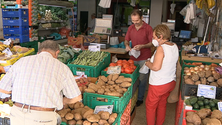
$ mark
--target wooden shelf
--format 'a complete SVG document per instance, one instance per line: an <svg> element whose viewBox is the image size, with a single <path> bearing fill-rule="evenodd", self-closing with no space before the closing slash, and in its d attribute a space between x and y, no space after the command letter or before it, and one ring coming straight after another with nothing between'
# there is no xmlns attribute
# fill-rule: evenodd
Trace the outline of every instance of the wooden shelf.
<svg viewBox="0 0 222 125"><path fill-rule="evenodd" d="M37 2L41 5L50 6L60 7L67 8L73 8L74 6L75 5L71 2L65 1L56 1L44 0L40 0Z"/></svg>

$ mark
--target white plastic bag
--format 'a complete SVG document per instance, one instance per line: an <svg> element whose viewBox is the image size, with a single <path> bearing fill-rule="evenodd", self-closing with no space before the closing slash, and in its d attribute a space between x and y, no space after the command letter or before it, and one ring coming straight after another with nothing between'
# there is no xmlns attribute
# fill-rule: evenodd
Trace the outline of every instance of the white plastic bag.
<svg viewBox="0 0 222 125"><path fill-rule="evenodd" d="M149 71L149 69L146 65L146 61L140 69L139 72L142 74L147 74ZM150 60L150 58L146 59L149 60Z"/></svg>
<svg viewBox="0 0 222 125"><path fill-rule="evenodd" d="M134 50L136 49L131 49L129 53L130 56L135 56L133 57L138 58L140 55L140 51Z"/></svg>
<svg viewBox="0 0 222 125"><path fill-rule="evenodd" d="M110 45L115 45L119 44L119 40L118 37L110 37Z"/></svg>

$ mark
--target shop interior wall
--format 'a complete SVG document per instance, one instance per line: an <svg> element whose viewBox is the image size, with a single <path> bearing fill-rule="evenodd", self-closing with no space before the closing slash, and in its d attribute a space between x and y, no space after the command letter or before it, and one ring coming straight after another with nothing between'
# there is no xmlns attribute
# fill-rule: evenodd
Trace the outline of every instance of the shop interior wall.
<svg viewBox="0 0 222 125"><path fill-rule="evenodd" d="M2 9L0 7L0 38L3 38L3 29L2 16Z"/></svg>
<svg viewBox="0 0 222 125"><path fill-rule="evenodd" d="M80 12L83 11L88 11L88 25L90 23L91 19L91 15L92 13L96 13L96 0L78 0L78 13L77 17L78 21L77 22L81 21L80 20ZM78 31L80 29L80 25L78 25L77 28Z"/></svg>
<svg viewBox="0 0 222 125"><path fill-rule="evenodd" d="M164 0L151 0L150 16L150 25L153 29L156 25L161 24L162 14L163 5L163 1L166 1Z"/></svg>

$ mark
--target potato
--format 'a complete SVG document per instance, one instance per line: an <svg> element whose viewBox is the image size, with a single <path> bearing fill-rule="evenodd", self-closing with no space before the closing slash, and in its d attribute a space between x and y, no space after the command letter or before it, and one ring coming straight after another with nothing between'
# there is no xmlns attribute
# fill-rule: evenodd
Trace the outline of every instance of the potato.
<svg viewBox="0 0 222 125"><path fill-rule="evenodd" d="M95 90L88 88L84 90L86 91L85 92L91 93L95 93Z"/></svg>
<svg viewBox="0 0 222 125"><path fill-rule="evenodd" d="M83 114L83 119L86 119L88 115L90 115L94 114L94 111L91 109L90 109Z"/></svg>
<svg viewBox="0 0 222 125"><path fill-rule="evenodd" d="M105 90L102 88L98 89L98 92L96 93L100 94L104 94Z"/></svg>
<svg viewBox="0 0 222 125"><path fill-rule="evenodd" d="M198 111L197 110L197 115L202 119L206 118L209 114L210 116L211 110L209 109L203 108L205 109L202 109Z"/></svg>
<svg viewBox="0 0 222 125"><path fill-rule="evenodd" d="M117 118L118 114L117 116L117 113L113 113L109 116L112 117Z"/></svg>
<svg viewBox="0 0 222 125"><path fill-rule="evenodd" d="M191 84L192 86L194 83L194 81L192 79L188 78L189 79L185 79L185 83L187 84Z"/></svg>
<svg viewBox="0 0 222 125"><path fill-rule="evenodd" d="M197 73L200 78L201 76L201 78L205 77L205 72L203 71L201 71Z"/></svg>
<svg viewBox="0 0 222 125"><path fill-rule="evenodd" d="M215 118L211 119L210 118L206 125L221 125L221 124L220 120L219 120Z"/></svg>
<svg viewBox="0 0 222 125"><path fill-rule="evenodd" d="M67 110L63 109L64 110L60 110L58 113L61 117L65 117L66 113L67 115Z"/></svg>
<svg viewBox="0 0 222 125"><path fill-rule="evenodd" d="M197 81L193 84L197 85L201 84L201 81Z"/></svg>
<svg viewBox="0 0 222 125"><path fill-rule="evenodd" d="M99 79L97 83L97 85L102 86L106 85L106 84L103 80Z"/></svg>
<svg viewBox="0 0 222 125"><path fill-rule="evenodd" d="M69 120L68 123L68 125L76 125L76 121L74 120Z"/></svg>
<svg viewBox="0 0 222 125"><path fill-rule="evenodd" d="M116 92L107 92L106 95L114 96L121 97L122 95L120 93Z"/></svg>
<svg viewBox="0 0 222 125"><path fill-rule="evenodd" d="M68 113L65 115L65 119L67 120L71 120L75 117L74 116L72 113Z"/></svg>
<svg viewBox="0 0 222 125"><path fill-rule="evenodd" d="M207 80L205 77L200 79L201 80L201 84L202 84L206 85L207 81Z"/></svg>
<svg viewBox="0 0 222 125"><path fill-rule="evenodd" d="M121 88L117 85L117 86L114 87L115 90L116 88L116 90Z"/></svg>
<svg viewBox="0 0 222 125"><path fill-rule="evenodd" d="M215 86L218 87L219 85L215 82L210 83L211 86Z"/></svg>
<svg viewBox="0 0 222 125"><path fill-rule="evenodd" d="M101 89L101 87L93 83L90 83L88 86L88 88L92 89L97 92L100 87Z"/></svg>
<svg viewBox="0 0 222 125"><path fill-rule="evenodd" d="M131 86L131 83L128 82L124 82L119 85L122 87L126 87L124 88L129 87Z"/></svg>
<svg viewBox="0 0 222 125"><path fill-rule="evenodd" d="M111 74L107 76L108 81L111 81L113 76L112 74Z"/></svg>
<svg viewBox="0 0 222 125"><path fill-rule="evenodd" d="M187 122L186 125L193 125L195 124L191 123Z"/></svg>
<svg viewBox="0 0 222 125"><path fill-rule="evenodd" d="M130 78L124 78L123 81L126 82L132 82L132 79Z"/></svg>
<svg viewBox="0 0 222 125"><path fill-rule="evenodd" d="M109 81L108 80L105 76L101 76L98 78L105 82Z"/></svg>
<svg viewBox="0 0 222 125"><path fill-rule="evenodd" d="M101 119L106 120L108 120L110 116L109 112L102 112L100 115Z"/></svg>
<svg viewBox="0 0 222 125"><path fill-rule="evenodd" d="M106 87L105 92L112 92L107 88Z"/></svg>
<svg viewBox="0 0 222 125"><path fill-rule="evenodd" d="M81 120L79 120L75 123L78 125L82 125L83 123L83 121Z"/></svg>
<svg viewBox="0 0 222 125"><path fill-rule="evenodd" d="M197 74L193 74L191 78L194 82L199 80L199 76Z"/></svg>
<svg viewBox="0 0 222 125"><path fill-rule="evenodd" d="M79 113L81 114L81 111L85 108L79 108L71 111L72 114Z"/></svg>
<svg viewBox="0 0 222 125"><path fill-rule="evenodd" d="M112 88L110 90L111 92L115 92L116 90Z"/></svg>
<svg viewBox="0 0 222 125"><path fill-rule="evenodd" d="M185 74L184 79L187 79L191 77L187 75L186 75Z"/></svg>
<svg viewBox="0 0 222 125"><path fill-rule="evenodd" d="M202 120L202 124L204 125L208 124L207 123L210 119L211 118L206 118Z"/></svg>
<svg viewBox="0 0 222 125"><path fill-rule="evenodd" d="M68 105L70 109L74 109L74 104L68 104Z"/></svg>
<svg viewBox="0 0 222 125"><path fill-rule="evenodd" d="M75 121L82 120L82 117L80 113L75 113L74 115L74 119L77 120Z"/></svg>
<svg viewBox="0 0 222 125"><path fill-rule="evenodd" d="M208 77L207 81L210 82L214 82L214 77L210 76L212 77Z"/></svg>
<svg viewBox="0 0 222 125"><path fill-rule="evenodd" d="M112 78L112 81L116 81L118 79L119 75L120 74L114 74Z"/></svg>
<svg viewBox="0 0 222 125"><path fill-rule="evenodd" d="M125 81L122 80L124 79L118 79L114 82L118 84L119 84Z"/></svg>
<svg viewBox="0 0 222 125"><path fill-rule="evenodd" d="M124 93L129 89L123 88L121 89L125 92Z"/></svg>
<svg viewBox="0 0 222 125"><path fill-rule="evenodd" d="M67 120L63 117L61 118L62 122L68 123L67 122Z"/></svg>
<svg viewBox="0 0 222 125"><path fill-rule="evenodd" d="M221 86L222 86L222 78L221 78L217 80L217 84Z"/></svg>
<svg viewBox="0 0 222 125"><path fill-rule="evenodd" d="M208 70L204 73L206 73L205 77L207 77L207 78L212 75L212 72L209 70Z"/></svg>
<svg viewBox="0 0 222 125"><path fill-rule="evenodd" d="M195 112L188 111L186 114L186 116L194 114Z"/></svg>
<svg viewBox="0 0 222 125"><path fill-rule="evenodd" d="M187 116L186 117L187 122L194 123L196 125L200 125L201 123L201 118L195 113Z"/></svg>
<svg viewBox="0 0 222 125"><path fill-rule="evenodd" d="M220 78L220 74L218 73L214 73L213 75L214 79L218 80Z"/></svg>
<svg viewBox="0 0 222 125"><path fill-rule="evenodd" d="M120 88L118 89L116 89L116 91L122 94L125 92Z"/></svg>
<svg viewBox="0 0 222 125"><path fill-rule="evenodd" d="M100 125L97 123L92 123L92 125Z"/></svg>
<svg viewBox="0 0 222 125"><path fill-rule="evenodd" d="M74 105L74 109L83 108L84 106L85 105L81 102L76 102Z"/></svg>
<svg viewBox="0 0 222 125"><path fill-rule="evenodd" d="M222 112L219 110L214 110L211 115L211 118L215 118L218 119L222 118Z"/></svg>
<svg viewBox="0 0 222 125"><path fill-rule="evenodd" d="M90 122L86 120L86 121L83 122L83 125L91 125L91 122Z"/></svg>
<svg viewBox="0 0 222 125"><path fill-rule="evenodd" d="M100 118L101 117L97 114L91 114L93 115L88 115L87 118L88 121L91 122L99 122Z"/></svg>
<svg viewBox="0 0 222 125"><path fill-rule="evenodd" d="M100 119L98 123L99 125L103 125L108 123L107 120L104 120Z"/></svg>
<svg viewBox="0 0 222 125"><path fill-rule="evenodd" d="M110 118L108 120L109 124L110 124L114 123L115 119L115 118L110 116Z"/></svg>
<svg viewBox="0 0 222 125"><path fill-rule="evenodd" d="M113 85L116 83L113 81L108 81L108 84Z"/></svg>

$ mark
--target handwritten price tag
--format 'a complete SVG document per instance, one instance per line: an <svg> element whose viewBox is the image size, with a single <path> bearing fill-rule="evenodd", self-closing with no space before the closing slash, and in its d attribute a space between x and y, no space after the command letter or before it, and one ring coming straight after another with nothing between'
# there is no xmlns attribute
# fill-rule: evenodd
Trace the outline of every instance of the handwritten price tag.
<svg viewBox="0 0 222 125"><path fill-rule="evenodd" d="M216 93L216 86L204 85L200 84L198 85L197 96L205 96L203 97L208 98L215 99Z"/></svg>

